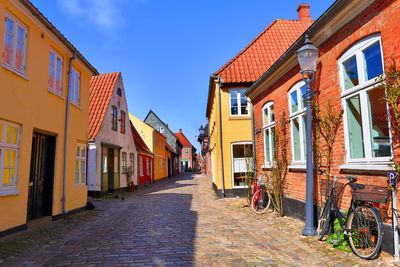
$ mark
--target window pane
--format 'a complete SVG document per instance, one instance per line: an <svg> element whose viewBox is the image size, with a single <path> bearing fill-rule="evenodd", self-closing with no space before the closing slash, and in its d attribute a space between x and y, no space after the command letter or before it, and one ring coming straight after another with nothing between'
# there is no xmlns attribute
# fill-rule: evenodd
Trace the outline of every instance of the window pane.
<svg viewBox="0 0 400 267"><path fill-rule="evenodd" d="M305 85L301 87L300 92L302 100L302 107L301 107L303 110L306 106L306 92L307 90Z"/></svg>
<svg viewBox="0 0 400 267"><path fill-rule="evenodd" d="M236 90L232 90L231 92L230 90L231 106L231 114L234 115L238 115L238 105L237 92Z"/></svg>
<svg viewBox="0 0 400 267"><path fill-rule="evenodd" d="M54 82L55 76L54 71L55 55L54 53L50 52L50 58L49 73L48 84L49 88L54 88Z"/></svg>
<svg viewBox="0 0 400 267"><path fill-rule="evenodd" d="M298 111L298 103L297 94L297 90L293 91L290 95L291 103L291 112L293 113L297 111Z"/></svg>
<svg viewBox="0 0 400 267"><path fill-rule="evenodd" d="M380 88L368 91L369 111L369 116L371 136L371 141L372 157L387 157L391 156L390 144L389 131L388 125L386 104L384 100L384 88Z"/></svg>
<svg viewBox="0 0 400 267"><path fill-rule="evenodd" d="M246 97L244 96L244 92L240 92L241 98L241 114L243 115L248 114L247 105L248 104L247 101Z"/></svg>
<svg viewBox="0 0 400 267"><path fill-rule="evenodd" d="M15 144L13 145L17 144L17 138L18 132L18 128L12 126L8 126L7 133L7 138L6 143L9 144Z"/></svg>
<svg viewBox="0 0 400 267"><path fill-rule="evenodd" d="M292 120L292 128L293 142L293 146L294 160L298 161L301 160L301 156L300 139L300 129L299 118L296 118Z"/></svg>
<svg viewBox="0 0 400 267"><path fill-rule="evenodd" d="M5 39L4 58L4 62L8 64L12 64L12 57L14 44L13 42L14 38L13 37L14 25L14 21L13 21L8 18L6 18L5 28L6 32Z"/></svg>
<svg viewBox="0 0 400 267"><path fill-rule="evenodd" d="M274 159L275 153L275 127L272 127L270 131L271 139L270 137L271 147L271 161L275 160Z"/></svg>
<svg viewBox="0 0 400 267"><path fill-rule="evenodd" d="M76 166L75 173L75 183L78 184L79 184L80 180L79 164L79 160L76 160L76 163L75 168Z"/></svg>
<svg viewBox="0 0 400 267"><path fill-rule="evenodd" d="M16 52L15 67L19 70L23 71L24 69L25 48L25 36L26 32L25 31L22 27L18 26L17 33L17 43Z"/></svg>
<svg viewBox="0 0 400 267"><path fill-rule="evenodd" d="M300 118L302 119L302 124L303 138L302 143L303 141L303 160L305 159L307 154L306 149L307 151L306 146L306 139L307 141L306 134L306 115L304 115Z"/></svg>
<svg viewBox="0 0 400 267"><path fill-rule="evenodd" d="M348 89L353 87L359 84L358 74L357 65L356 56L354 56L344 62L343 65L344 71L343 76L344 74L344 85L345 89Z"/></svg>
<svg viewBox="0 0 400 267"><path fill-rule="evenodd" d="M103 155L103 173L107 173L108 171L108 167L107 162L108 158L107 155Z"/></svg>
<svg viewBox="0 0 400 267"><path fill-rule="evenodd" d="M270 123L269 118L269 110L270 109L266 108L264 110L264 125L268 125Z"/></svg>
<svg viewBox="0 0 400 267"><path fill-rule="evenodd" d="M56 71L55 86L55 90L58 90L56 91L61 92L61 77L62 65L62 61L58 56L57 58Z"/></svg>
<svg viewBox="0 0 400 267"><path fill-rule="evenodd" d="M270 106L270 121L273 122L275 121L274 106L272 106L274 105Z"/></svg>
<svg viewBox="0 0 400 267"><path fill-rule="evenodd" d="M365 61L366 69L366 75L368 80L372 79L382 74L383 73L382 60L381 51L379 42L376 42L376 43L369 47L363 51Z"/></svg>
<svg viewBox="0 0 400 267"><path fill-rule="evenodd" d="M80 77L78 72L75 72L75 80L74 78L75 86L75 97L74 102L77 104L81 103L80 102Z"/></svg>
<svg viewBox="0 0 400 267"><path fill-rule="evenodd" d="M271 150L270 137L270 133L269 129L266 129L264 132L264 138L265 154L265 162L271 162L271 158L270 156Z"/></svg>
<svg viewBox="0 0 400 267"><path fill-rule="evenodd" d="M81 162L80 160L81 168L81 176L80 183L85 184L86 182L86 161L82 160Z"/></svg>
<svg viewBox="0 0 400 267"><path fill-rule="evenodd" d="M13 185L14 183L15 178L16 158L16 151L14 150L5 150L4 161L4 168L3 185L8 186Z"/></svg>
<svg viewBox="0 0 400 267"><path fill-rule="evenodd" d="M360 101L360 95L356 95L346 100L347 117L348 123L348 129L350 149L350 158L365 158L364 148L364 144L362 126L361 108Z"/></svg>

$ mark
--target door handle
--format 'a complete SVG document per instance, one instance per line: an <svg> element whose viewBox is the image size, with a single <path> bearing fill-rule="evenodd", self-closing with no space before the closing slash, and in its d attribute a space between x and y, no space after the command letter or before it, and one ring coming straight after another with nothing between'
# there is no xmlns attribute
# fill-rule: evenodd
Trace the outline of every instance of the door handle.
<svg viewBox="0 0 400 267"><path fill-rule="evenodd" d="M33 182L29 182L29 185L30 187L33 186Z"/></svg>

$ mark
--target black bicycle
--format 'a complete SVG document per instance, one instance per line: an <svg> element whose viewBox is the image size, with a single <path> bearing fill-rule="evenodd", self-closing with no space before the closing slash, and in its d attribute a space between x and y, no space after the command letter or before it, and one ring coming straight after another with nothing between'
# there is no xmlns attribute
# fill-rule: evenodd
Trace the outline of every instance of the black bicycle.
<svg viewBox="0 0 400 267"><path fill-rule="evenodd" d="M380 215L376 207L380 203L385 203L388 199L388 189L384 187L369 185L365 185L356 183L356 178L350 176L344 177L349 181L344 184L337 182L338 177L334 175L328 174L323 171L319 171L327 177L323 179L321 185L321 191L325 191L326 198L323 204L319 214L317 231L319 240L322 241L327 234L331 234L335 231L340 237L340 231L348 238L351 249L358 257L365 259L374 259L379 253L381 248L383 236L383 223ZM338 206L338 201L344 190L347 185L350 185L352 197L347 215L343 215ZM337 218L340 226L340 230L336 226L334 230L334 220ZM330 178L334 178L332 182Z"/></svg>

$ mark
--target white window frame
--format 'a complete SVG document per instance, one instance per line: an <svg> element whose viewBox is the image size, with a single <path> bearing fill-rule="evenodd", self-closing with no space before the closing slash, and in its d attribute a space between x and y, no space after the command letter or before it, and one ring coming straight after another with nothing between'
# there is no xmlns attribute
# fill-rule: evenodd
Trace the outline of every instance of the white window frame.
<svg viewBox="0 0 400 267"><path fill-rule="evenodd" d="M149 158L148 159L146 156L146 175L148 175L149 177L150 173Z"/></svg>
<svg viewBox="0 0 400 267"><path fill-rule="evenodd" d="M290 124L291 145L292 157L292 163L297 164L304 165L306 162L306 148L304 145L304 141L306 137L304 134L305 121L304 117L306 113L306 108L303 104L301 92L301 88L305 85L305 81L299 81L289 90L288 95L289 114ZM299 126L300 130L299 134L300 140L300 160L296 160L295 157L294 139L293 130L293 122L295 119L299 119ZM298 110L294 112L292 110L291 93L296 91L298 106Z"/></svg>
<svg viewBox="0 0 400 267"><path fill-rule="evenodd" d="M365 61L363 57L363 51L378 42L380 45L383 74L385 69L384 64L381 37L379 34L375 34L361 40L346 51L338 61L338 64L340 83L342 90L341 94L343 111L344 134L346 153L346 162L351 165L352 164L356 165L357 163L362 164L387 164L391 162L393 156L393 152L391 149L391 156L387 157L382 157L376 158L372 157L370 122L368 102L368 91L382 87L379 80L375 77L369 80L367 79ZM364 158L351 158L350 147L347 105L346 101L359 94L361 110L362 118L362 123L361 127L364 138ZM344 68L343 63L354 56L356 56L357 70L358 74L359 84L349 89L345 89L344 78ZM389 129L389 137L391 143L392 141L392 137Z"/></svg>
<svg viewBox="0 0 400 267"><path fill-rule="evenodd" d="M246 98L247 108L247 114L242 114L241 111L241 97L240 92L244 92L243 93L248 89L244 88L233 88L229 90L229 112L230 116L235 117L241 117L250 116L250 106L248 100L247 96ZM231 91L238 91L236 95L238 103L238 114L232 114L232 108L231 103L232 105L232 100Z"/></svg>
<svg viewBox="0 0 400 267"><path fill-rule="evenodd" d="M21 126L17 124L1 120L0 119L0 124L3 126L2 131L2 136L1 134L2 139L0 141L0 195L11 195L19 193L17 188L18 178L19 148L21 133ZM15 179L13 179L12 185L6 185L8 186L3 185L4 171L4 157L5 155L4 150L13 150L16 152L15 169ZM14 127L18 129L16 144L7 144L6 142L7 134L7 130L9 126Z"/></svg>
<svg viewBox="0 0 400 267"><path fill-rule="evenodd" d="M27 27L25 26L18 20L9 14L7 13L5 14L4 25L4 29L3 50L3 66L5 66L11 70L23 75L23 77L26 73L26 58L27 54L26 52L27 48L28 32ZM6 36L7 32L6 31L6 25L5 23L7 19L8 19L14 22L13 35L13 42L11 58L11 64L5 62L4 57L5 52ZM22 70L17 68L16 65L17 42L17 33L18 27L22 28L25 32L25 35L23 51L23 55Z"/></svg>
<svg viewBox="0 0 400 267"><path fill-rule="evenodd" d="M144 176L143 163L143 156L139 156L139 173L140 177Z"/></svg>
<svg viewBox="0 0 400 267"><path fill-rule="evenodd" d="M126 174L127 172L127 153L125 152L121 152L121 172L122 174Z"/></svg>
<svg viewBox="0 0 400 267"><path fill-rule="evenodd" d="M272 115L271 110L273 110L274 105L275 104L271 101L265 104L262 109L262 114L263 132L264 136L263 140L264 152L264 167L269 168L267 167L272 167L272 166L274 162L274 152L275 148L273 132L275 127L275 119L272 118ZM265 140L267 130L269 133L270 150L269 152L271 161L267 161L267 152ZM265 110L268 110L269 122L268 124L265 124Z"/></svg>
<svg viewBox="0 0 400 267"><path fill-rule="evenodd" d="M235 171L234 170L235 165L234 167L233 148L233 146L236 145L251 145L253 146L253 143L249 141L244 141L242 142L237 142L231 143L231 160L232 170L231 174L232 174L231 178L232 182L232 188L244 188L247 186L235 186L234 175ZM253 147L251 148L254 149ZM254 161L253 164L254 166Z"/></svg>
<svg viewBox="0 0 400 267"><path fill-rule="evenodd" d="M62 96L63 92L63 57L58 53L54 50L50 50L49 57L49 70L50 72L51 61L50 63L51 58L51 54L54 54L55 58L54 67L54 79L52 83L52 86L49 86L48 90L53 93L58 94L56 95ZM55 88L57 73L57 59L59 59L61 60L60 79L60 88ZM50 79L50 77L47 78ZM49 72L48 75L50 74Z"/></svg>
<svg viewBox="0 0 400 267"><path fill-rule="evenodd" d="M76 180L76 175L75 178L75 185L86 185L87 176L86 167L87 163L86 165L87 160L86 157L87 149L86 144L81 143L77 143L76 147L76 151L79 151L78 156L76 153L76 159L75 164L78 164L79 181ZM82 164L80 163L84 162L85 169L84 172L84 178L83 175ZM82 149L84 149L84 155L81 154ZM76 165L75 167L75 172L76 170Z"/></svg>
<svg viewBox="0 0 400 267"><path fill-rule="evenodd" d="M79 71L76 68L72 67L71 70L69 84L69 88L70 102L75 105L79 107L80 105L81 97L80 93L81 81L81 75ZM76 82L76 79L78 79L78 82Z"/></svg>

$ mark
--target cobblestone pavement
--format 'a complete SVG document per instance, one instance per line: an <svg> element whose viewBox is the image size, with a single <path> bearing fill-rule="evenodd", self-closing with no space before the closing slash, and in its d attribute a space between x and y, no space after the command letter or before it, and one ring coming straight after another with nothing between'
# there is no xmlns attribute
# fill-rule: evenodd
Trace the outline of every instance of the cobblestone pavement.
<svg viewBox="0 0 400 267"><path fill-rule="evenodd" d="M301 237L300 232L304 225L301 221L286 217L280 218L272 214L255 215L247 208L243 207L243 199L216 199L212 192L209 179L204 176L188 174L164 180L138 192L124 194L125 200L110 197L93 201L96 207L94 211L85 211L58 221L41 223L31 227L26 231L0 239L0 266L35 266L39 265L50 266L387 266L392 265L390 257L384 254L381 258L373 261L363 261L352 254L333 249L327 244L318 242L315 238Z"/></svg>

